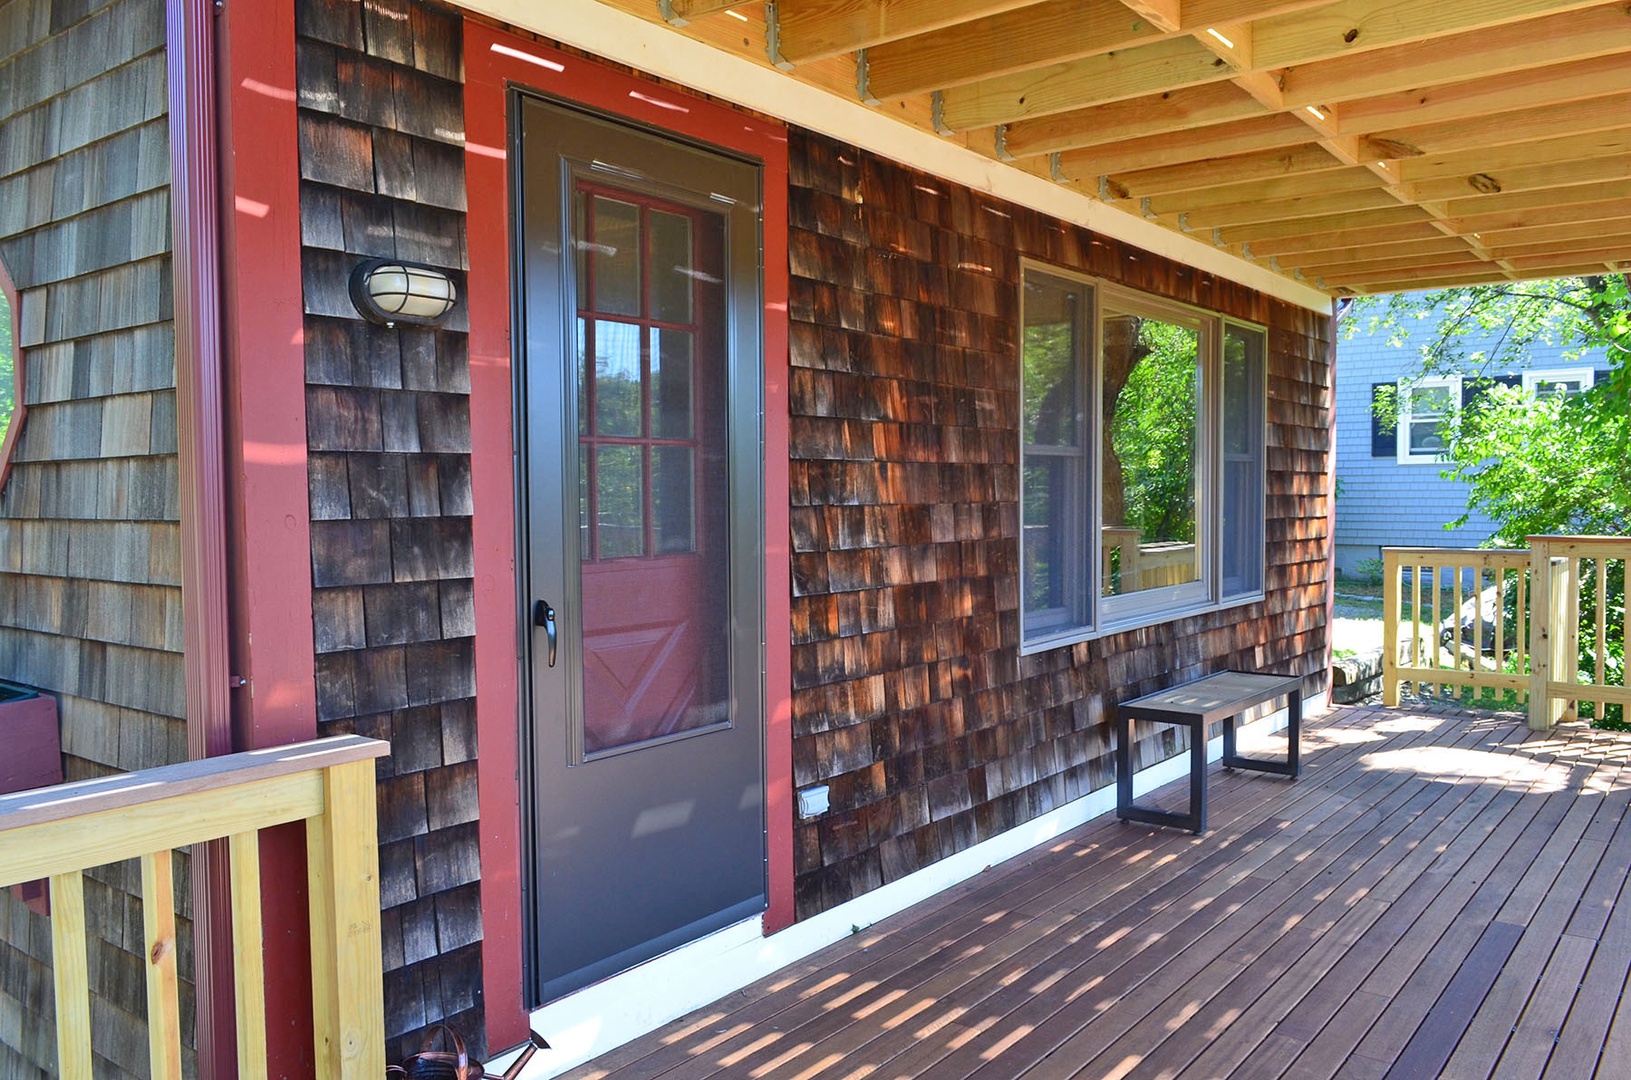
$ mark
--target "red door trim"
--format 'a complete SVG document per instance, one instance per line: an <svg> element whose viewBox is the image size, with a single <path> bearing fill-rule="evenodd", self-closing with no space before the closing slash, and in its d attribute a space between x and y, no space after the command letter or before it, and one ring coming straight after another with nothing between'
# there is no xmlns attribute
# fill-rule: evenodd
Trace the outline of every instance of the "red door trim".
<svg viewBox="0 0 1631 1080"><path fill-rule="evenodd" d="M268 0L260 3L226 5L217 16L222 223L221 279L226 441L225 457L232 672L248 681L233 692L233 747L243 751L315 738L316 718L307 454L295 48L294 0ZM304 831L299 824L262 832L263 921L267 971L268 1072L273 1076L310 1075L313 1069Z"/></svg>
<svg viewBox="0 0 1631 1080"><path fill-rule="evenodd" d="M513 460L507 88L515 84L756 157L764 161L765 367L765 527L767 778L769 909L764 919L768 933L793 922L790 592L788 517L787 140L783 126L469 20L465 32L470 345L473 446L476 648L483 927L483 975L490 1045L513 1045L526 1037L526 1011L522 988L522 922L516 571L515 485Z"/></svg>

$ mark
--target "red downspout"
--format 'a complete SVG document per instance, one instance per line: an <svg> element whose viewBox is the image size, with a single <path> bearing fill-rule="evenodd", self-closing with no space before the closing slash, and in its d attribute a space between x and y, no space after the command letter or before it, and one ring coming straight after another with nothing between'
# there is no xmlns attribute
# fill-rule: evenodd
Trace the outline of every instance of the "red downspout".
<svg viewBox="0 0 1631 1080"><path fill-rule="evenodd" d="M219 296L219 200L216 165L214 7L212 0L168 0L166 17L171 178L172 258L187 744L190 759L232 752L225 510L222 368ZM191 868L196 1003L196 1039L200 1077L209 1080L236 1077L236 1064L229 876L224 840L193 846Z"/></svg>

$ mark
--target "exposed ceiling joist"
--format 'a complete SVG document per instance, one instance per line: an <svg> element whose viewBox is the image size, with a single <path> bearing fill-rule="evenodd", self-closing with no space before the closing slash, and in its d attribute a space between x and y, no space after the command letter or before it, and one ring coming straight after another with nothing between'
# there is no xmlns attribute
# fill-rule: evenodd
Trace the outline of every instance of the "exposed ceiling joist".
<svg viewBox="0 0 1631 1080"><path fill-rule="evenodd" d="M944 91L942 116L946 127L959 132L994 124L1007 124L1091 105L1120 101L1163 90L1199 85L1229 78L1230 70L1210 51L1189 37L1168 38L1140 47L989 79Z"/></svg>
<svg viewBox="0 0 1631 1080"><path fill-rule="evenodd" d="M795 65L925 33L983 17L1031 6L1039 0L777 0L776 11L780 51L786 61Z"/></svg>
<svg viewBox="0 0 1631 1080"><path fill-rule="evenodd" d="M1612 54L1508 73L1470 77L1477 72L1461 72L1456 81L1440 85L1424 85L1344 103L1341 119L1342 130L1348 133L1375 132L1398 126L1420 126L1494 117L1537 106L1552 106L1617 92L1631 92L1631 66L1624 55Z"/></svg>
<svg viewBox="0 0 1631 1080"><path fill-rule="evenodd" d="M1358 250L1367 246L1386 247L1394 245L1432 243L1457 244L1464 250L1466 245L1457 238L1445 235L1427 221L1421 220L1406 224L1367 226L1342 231L1310 230L1283 237L1254 238L1240 235L1253 227L1225 230L1225 235L1236 237L1238 242L1252 243L1253 251L1263 255L1294 256L1325 250Z"/></svg>
<svg viewBox="0 0 1631 1080"><path fill-rule="evenodd" d="M1101 175L1167 167L1299 146L1310 141L1307 128L1293 118L1282 115L1269 115L1227 124L1062 152L1059 161L1061 172L1079 182L1089 182Z"/></svg>
<svg viewBox="0 0 1631 1080"><path fill-rule="evenodd" d="M1330 172L1347 167L1315 143L1290 148L1207 160L1152 169L1115 173L1107 178L1108 186L1128 193L1117 197L1160 196L1233 184Z"/></svg>
<svg viewBox="0 0 1631 1080"><path fill-rule="evenodd" d="M1592 222L1631 216L1631 186L1620 185L1629 188L1625 197L1614 197L1582 202L1555 202L1545 206L1478 213L1448 218L1447 222L1459 232L1500 232L1531 228L1553 228L1568 227L1581 222ZM1601 194L1602 185L1594 185L1589 194Z"/></svg>
<svg viewBox="0 0 1631 1080"><path fill-rule="evenodd" d="M1163 36L1164 32L1114 3L1085 5L1077 0L1050 1L867 49L869 88L878 99L890 99L945 89L1046 64L1064 62L1127 48Z"/></svg>
<svg viewBox="0 0 1631 1080"><path fill-rule="evenodd" d="M1367 291L1519 277L1576 266L1618 267L1631 248L1631 0L1129 0L778 0L774 31L780 54L768 57L761 5L743 3L727 17L721 0L665 0L664 11L697 19L683 32L763 64L792 61L791 77L855 101L857 96L909 124L936 131L1008 166L1105 200L1116 209L1209 239L1262 265L1340 290ZM658 21L654 0L599 0Z"/></svg>
<svg viewBox="0 0 1631 1080"><path fill-rule="evenodd" d="M1318 106L1461 80L1476 72L1486 79L1500 74L1631 51L1631 14L1616 3L1473 32L1398 46L1387 53L1384 61L1366 54L1306 64L1285 70L1280 77L1287 107Z"/></svg>
<svg viewBox="0 0 1631 1080"><path fill-rule="evenodd" d="M1493 145L1475 150L1464 150L1452 153L1418 157L1400 163L1400 179L1405 182L1468 176L1479 173L1499 177L1502 171L1591 159L1631 156L1631 126L1623 126L1617 129L1570 135L1514 145ZM1631 125L1631 108L1620 116L1621 125Z"/></svg>
<svg viewBox="0 0 1631 1080"><path fill-rule="evenodd" d="M1631 125L1631 92L1558 105L1542 106L1468 120L1384 130L1361 138L1386 142L1422 155L1440 155L1478 151L1524 143L1536 143L1561 137L1576 138ZM1631 82L1631 62L1625 65L1627 82ZM1398 157L1413 156L1399 152Z"/></svg>
<svg viewBox="0 0 1631 1080"><path fill-rule="evenodd" d="M1266 117L1265 108L1230 82L1222 81L1213 84L1174 89L1098 106L1073 110L1037 119L1010 123L1006 129L1009 151L1017 157L1046 154L1080 147L1099 146L1184 131L1204 126Z"/></svg>
<svg viewBox="0 0 1631 1080"><path fill-rule="evenodd" d="M1410 198L1420 204L1452 200L1463 202L1479 195L1564 191L1569 186L1631 178L1631 157L1617 156L1501 169L1494 173L1478 173L1412 182L1405 185ZM1456 216L1447 208L1444 216Z"/></svg>

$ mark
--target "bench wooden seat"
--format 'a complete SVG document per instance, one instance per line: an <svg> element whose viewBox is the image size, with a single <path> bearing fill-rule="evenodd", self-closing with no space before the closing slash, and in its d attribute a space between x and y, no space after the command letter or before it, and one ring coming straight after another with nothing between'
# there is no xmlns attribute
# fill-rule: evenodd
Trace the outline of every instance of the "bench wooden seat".
<svg viewBox="0 0 1631 1080"><path fill-rule="evenodd" d="M1223 767L1249 769L1297 778L1299 769L1300 730L1302 715L1302 681L1300 677L1226 671L1125 702L1117 708L1116 734L1117 815L1120 819L1185 828L1202 835L1206 828L1206 793L1207 733L1212 723L1223 720ZM1132 727L1134 719L1186 726L1190 732L1190 806L1188 814L1135 806L1132 789ZM1236 753L1236 722L1247 709L1285 699L1288 711L1288 750L1285 762L1242 757Z"/></svg>

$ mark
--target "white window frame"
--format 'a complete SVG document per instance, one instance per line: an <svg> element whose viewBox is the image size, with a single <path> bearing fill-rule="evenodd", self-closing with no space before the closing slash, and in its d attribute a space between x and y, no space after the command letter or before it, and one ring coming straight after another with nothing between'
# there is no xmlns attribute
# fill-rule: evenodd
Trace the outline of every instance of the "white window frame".
<svg viewBox="0 0 1631 1080"><path fill-rule="evenodd" d="M1448 414L1430 413L1420 419L1442 421L1446 415L1453 417L1460 411L1462 395L1462 377L1458 375L1424 377L1411 381L1401 380L1397 385L1396 457L1399 464L1440 464L1445 460L1441 451L1412 452L1410 440L1411 423L1418 419L1414 414L1412 406L1415 392L1424 389L1446 388L1450 390L1451 406Z"/></svg>
<svg viewBox="0 0 1631 1080"><path fill-rule="evenodd" d="M1522 373L1522 386L1525 393L1531 396L1538 396L1537 384L1544 382L1556 382L1579 381L1581 391L1593 387L1595 376L1595 369L1588 367L1572 367L1567 368L1544 370L1527 370Z"/></svg>
<svg viewBox="0 0 1631 1080"><path fill-rule="evenodd" d="M1086 617L1080 624L1044 628L1026 639L1024 481L1027 456L1022 423L1019 431L1020 603L1021 655L1027 655L1142 627L1259 601L1265 596L1268 433L1267 395L1269 352L1266 327L1128 288L1045 263L1021 259L1020 326L1024 327L1025 280L1032 274L1083 288L1088 325L1079 340L1091 354L1077 357L1077 375L1084 412L1081 435L1087 455L1085 508L1075 515L1088 535L1070 547L1086 559L1081 571L1089 580ZM1105 309L1157 318L1198 331L1196 542L1201 580L1110 597L1102 596L1103 532L1103 331ZM1222 347L1226 324L1263 334L1264 348L1258 447L1262 472L1258 488L1259 509L1266 520L1259 534L1260 588L1250 592L1224 596L1221 520L1224 480ZM1024 401L1024 363L1019 366L1021 408Z"/></svg>

